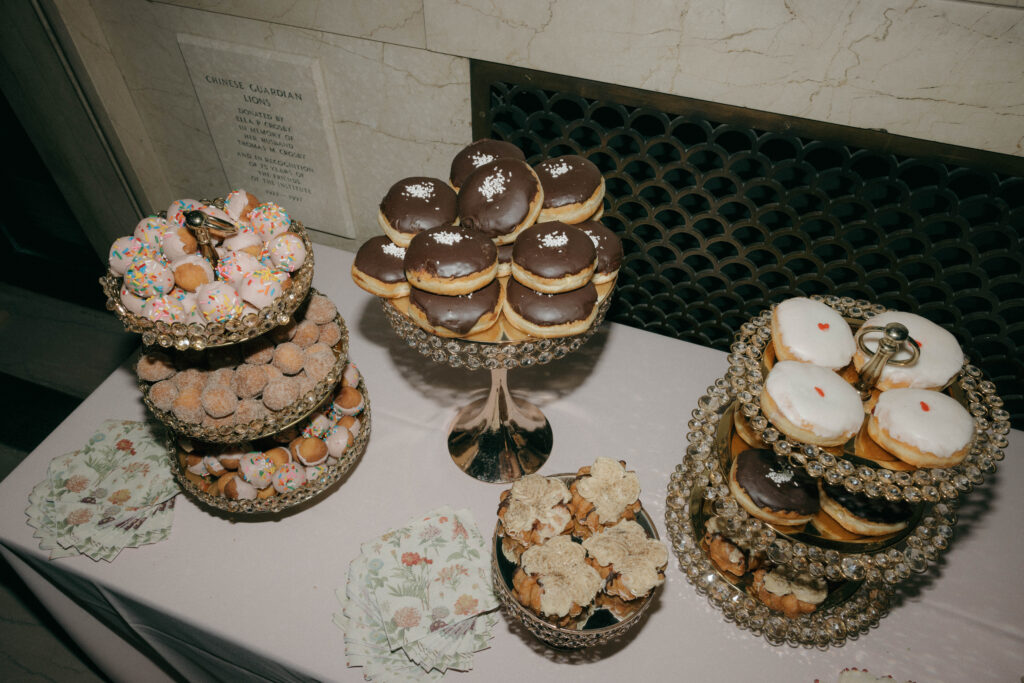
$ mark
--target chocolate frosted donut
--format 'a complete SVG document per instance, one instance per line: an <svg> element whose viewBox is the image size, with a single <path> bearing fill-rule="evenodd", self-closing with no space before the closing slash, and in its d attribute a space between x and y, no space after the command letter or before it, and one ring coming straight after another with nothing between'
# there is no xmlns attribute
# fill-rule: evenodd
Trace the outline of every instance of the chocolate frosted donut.
<svg viewBox="0 0 1024 683"><path fill-rule="evenodd" d="M830 485L819 481L819 493L822 511L826 513L845 529L854 533L871 536L878 536L896 532L906 528L913 513L913 507L905 501L890 501L883 498L871 498L862 494L850 492L840 485Z"/></svg>
<svg viewBox="0 0 1024 683"><path fill-rule="evenodd" d="M440 336L449 337L462 337L472 335L487 329L496 323L502 307L502 289L497 279L481 289L464 295L450 296L436 294L413 288L410 294L410 316L423 328Z"/></svg>
<svg viewBox="0 0 1024 683"><path fill-rule="evenodd" d="M522 160L511 158L501 158L479 167L467 177L458 194L458 214L461 225L479 230L499 244L506 244L514 241L519 231L534 223L541 209L543 194L541 184L533 170Z"/></svg>
<svg viewBox="0 0 1024 683"><path fill-rule="evenodd" d="M512 158L525 161L525 154L513 143L485 138L473 142L461 150L453 159L451 164L449 181L451 185L457 192L470 174L481 166L500 158Z"/></svg>
<svg viewBox="0 0 1024 683"><path fill-rule="evenodd" d="M427 177L410 177L399 181L390 188L381 202L378 213L378 223L391 240L400 246L407 247L413 235L424 230L456 222L457 214L457 196L454 190L441 180Z"/></svg>
<svg viewBox="0 0 1024 683"><path fill-rule="evenodd" d="M520 233L513 246L511 271L514 278L531 289L550 294L563 292L578 288L592 279L596 265L596 247L587 234L573 226L557 221L532 225Z"/></svg>
<svg viewBox="0 0 1024 683"><path fill-rule="evenodd" d="M510 279L507 283L503 311L509 323L519 330L540 338L549 338L579 334L587 330L594 320L597 312L597 291L593 284L588 282L583 287L567 292L555 294L547 294L535 291L523 285L514 279Z"/></svg>
<svg viewBox="0 0 1024 683"><path fill-rule="evenodd" d="M801 471L794 468L767 449L749 449L738 454L732 464L729 476L730 489L737 502L754 517L776 524L787 525L801 524L810 521L819 508L818 493L814 480Z"/></svg>
<svg viewBox="0 0 1024 683"><path fill-rule="evenodd" d="M406 276L411 286L430 292L452 296L469 293L488 285L497 275L497 248L487 236L476 230L461 226L440 226L416 234L407 248L404 263Z"/></svg>
<svg viewBox="0 0 1024 683"><path fill-rule="evenodd" d="M389 298L395 298L408 295L410 287L405 275L404 265L405 249L395 244L384 234L367 240L357 252L351 271L353 279L360 287L374 295Z"/></svg>
<svg viewBox="0 0 1024 683"><path fill-rule="evenodd" d="M533 167L543 187L544 196L543 207L538 222L558 220L568 223L579 223L591 217L601 205L605 190L604 179L596 165L584 157L576 155L565 155L540 162Z"/></svg>
<svg viewBox="0 0 1024 683"><path fill-rule="evenodd" d="M505 277L511 275L512 253L515 243L509 244L498 245L498 277Z"/></svg>
<svg viewBox="0 0 1024 683"><path fill-rule="evenodd" d="M594 284L599 284L616 279L623 257L623 247L620 239L612 230L596 220L588 220L575 225L588 235L594 243L597 254L597 263L593 279Z"/></svg>

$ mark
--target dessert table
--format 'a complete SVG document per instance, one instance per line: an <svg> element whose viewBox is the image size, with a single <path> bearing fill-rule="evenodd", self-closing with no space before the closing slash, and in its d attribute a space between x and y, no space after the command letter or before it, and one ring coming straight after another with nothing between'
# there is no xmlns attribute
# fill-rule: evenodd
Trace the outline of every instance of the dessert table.
<svg viewBox="0 0 1024 683"><path fill-rule="evenodd" d="M24 520L28 493L45 475L49 459L80 447L102 419L143 419L146 412L129 363L115 372L0 485L0 551L88 655L114 680L245 680L361 680L362 669L346 667L342 633L331 621L339 606L334 591L345 586L347 568L362 542L442 504L471 509L484 536L492 534L501 485L483 483L462 473L447 456L447 428L456 408L488 387L487 373L438 365L407 346L391 329L378 301L356 287L349 275L353 254L317 245L315 287L335 301L350 331L350 356L362 371L373 405L373 432L365 455L330 495L273 520L231 522L179 495L170 539L123 552L111 564L78 557L49 561ZM519 626L502 617L489 650L477 654L473 671L447 673L451 680L558 680L577 675L591 681L633 679L704 680L833 681L846 666L918 681L1009 681L1024 675L1024 592L1014 583L1024 556L1024 537L1018 532L1024 509L1024 435L1013 430L1005 459L994 476L964 499L953 547L927 573L914 577L901 588L896 606L875 630L840 647L823 650L774 646L729 624L685 579L671 555L664 585L646 617L627 637L601 649L570 652L548 649ZM725 353L615 324L606 324L577 352L545 366L511 371L510 387L543 409L554 431L554 447L542 474L574 471L601 455L623 460L640 475L643 501L664 539L665 494L670 474L683 457L689 416L699 395L726 369Z"/></svg>

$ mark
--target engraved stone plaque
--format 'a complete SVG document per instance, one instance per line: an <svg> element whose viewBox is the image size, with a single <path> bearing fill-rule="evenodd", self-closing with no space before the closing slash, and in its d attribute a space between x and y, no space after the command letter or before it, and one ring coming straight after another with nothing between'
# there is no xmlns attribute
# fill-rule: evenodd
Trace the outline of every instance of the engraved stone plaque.
<svg viewBox="0 0 1024 683"><path fill-rule="evenodd" d="M313 229L345 237L355 237L339 155L332 130L322 72L316 59L180 34L178 42L231 190L245 188L263 201L274 201L286 209L289 214Z"/></svg>

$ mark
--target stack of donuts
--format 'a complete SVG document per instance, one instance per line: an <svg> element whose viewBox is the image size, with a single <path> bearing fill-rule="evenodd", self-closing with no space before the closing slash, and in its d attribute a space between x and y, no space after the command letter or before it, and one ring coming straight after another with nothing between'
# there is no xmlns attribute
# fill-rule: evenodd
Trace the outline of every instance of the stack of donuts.
<svg viewBox="0 0 1024 683"><path fill-rule="evenodd" d="M611 291L623 256L619 237L597 220L601 216L605 185L598 167L582 156L570 155L547 159L531 167L520 149L507 142L483 139L466 146L452 161L447 182L432 177L411 177L398 181L384 195L377 218L384 234L367 240L358 251L352 269L353 280L366 291L389 300L425 330L443 337L476 338L492 341L530 337L549 338L583 333L594 321L599 301Z"/></svg>
<svg viewBox="0 0 1024 683"><path fill-rule="evenodd" d="M227 195L223 208L191 199L178 199L171 203L164 215L152 215L142 219L130 235L117 238L108 252L109 271L122 278L119 301L129 313L156 322L195 324L221 323L255 313L271 304L291 286L291 277L308 259L303 237L291 230L292 222L286 210L272 202L262 202L245 190L238 188ZM216 267L201 252L196 237L186 225L185 212L196 210L235 226L238 230L231 234L213 228L209 233L219 257Z"/></svg>

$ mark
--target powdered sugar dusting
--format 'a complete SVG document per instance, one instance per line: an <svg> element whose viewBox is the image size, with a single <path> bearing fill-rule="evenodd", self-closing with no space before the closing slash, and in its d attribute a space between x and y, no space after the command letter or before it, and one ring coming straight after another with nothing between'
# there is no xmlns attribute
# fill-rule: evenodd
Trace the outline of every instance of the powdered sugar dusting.
<svg viewBox="0 0 1024 683"><path fill-rule="evenodd" d="M382 245L382 251L387 255L396 258L404 259L406 250L402 247L396 244L388 242L390 243Z"/></svg>
<svg viewBox="0 0 1024 683"><path fill-rule="evenodd" d="M438 243L451 246L458 243L463 239L463 235L455 232L445 231L441 231L432 234L433 239Z"/></svg>
<svg viewBox="0 0 1024 683"><path fill-rule="evenodd" d="M403 195L421 199L428 199L434 196L434 188L432 184L425 183L407 184L403 190Z"/></svg>
<svg viewBox="0 0 1024 683"><path fill-rule="evenodd" d="M568 241L568 236L563 232L554 232L543 235L540 239L542 246L550 248L555 248L565 246Z"/></svg>
<svg viewBox="0 0 1024 683"><path fill-rule="evenodd" d="M545 166L545 170L552 178L556 178L572 170L572 166L563 160L556 164L550 164Z"/></svg>
<svg viewBox="0 0 1024 683"><path fill-rule="evenodd" d="M793 479L794 473L791 469L786 468L784 469L770 471L766 476L777 485L781 485L787 483Z"/></svg>
<svg viewBox="0 0 1024 683"><path fill-rule="evenodd" d="M505 190L508 177L500 171L486 177L480 187L480 192L485 198L487 202L492 202L495 197L502 194Z"/></svg>
<svg viewBox="0 0 1024 683"><path fill-rule="evenodd" d="M600 237L587 231L588 238L589 236L596 249L600 247L600 241L601 241Z"/></svg>
<svg viewBox="0 0 1024 683"><path fill-rule="evenodd" d="M470 160L474 167L479 167L492 161L497 157L486 153L477 152L470 155Z"/></svg>

